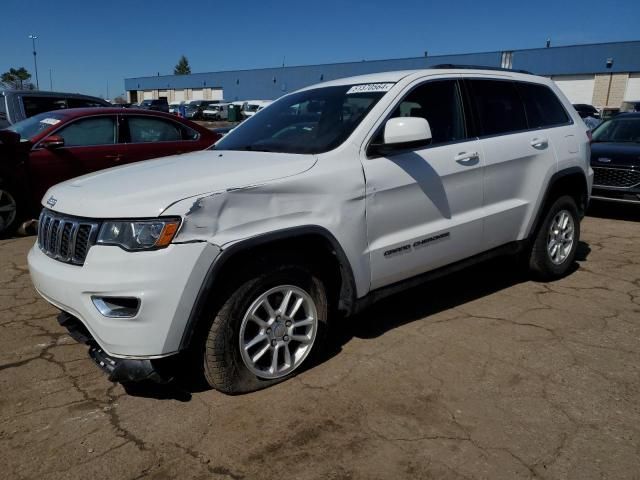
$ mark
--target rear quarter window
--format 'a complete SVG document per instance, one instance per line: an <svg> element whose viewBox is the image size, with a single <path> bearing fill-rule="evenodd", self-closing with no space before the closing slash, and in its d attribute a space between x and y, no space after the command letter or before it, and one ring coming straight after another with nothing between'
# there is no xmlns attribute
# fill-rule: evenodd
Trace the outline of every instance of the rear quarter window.
<svg viewBox="0 0 640 480"><path fill-rule="evenodd" d="M523 102L529 128L543 128L567 124L570 120L568 114L555 94L550 88L544 85L528 83L517 82L516 85Z"/></svg>

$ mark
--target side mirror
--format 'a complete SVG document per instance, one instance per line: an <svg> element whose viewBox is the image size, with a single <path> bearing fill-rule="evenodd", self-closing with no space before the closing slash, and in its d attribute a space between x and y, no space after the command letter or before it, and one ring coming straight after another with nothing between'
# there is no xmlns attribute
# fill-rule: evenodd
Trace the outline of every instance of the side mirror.
<svg viewBox="0 0 640 480"><path fill-rule="evenodd" d="M418 142L426 142L432 139L431 129L428 122L425 118L419 117L399 117L389 119L386 123L384 131L384 144L389 145L410 144Z"/></svg>
<svg viewBox="0 0 640 480"><path fill-rule="evenodd" d="M20 134L9 130L0 130L0 144L11 145L15 145L20 143Z"/></svg>
<svg viewBox="0 0 640 480"><path fill-rule="evenodd" d="M47 137L41 141L39 145L43 148L49 149L51 150L60 148L64 147L65 143L63 138L57 135L52 135Z"/></svg>
<svg viewBox="0 0 640 480"><path fill-rule="evenodd" d="M384 129L382 143L372 143L369 147L368 154L374 156L383 156L391 153L396 150L408 149L412 147L417 148L427 145L432 138L431 130L428 121L421 117L398 117L389 119L386 123Z"/></svg>

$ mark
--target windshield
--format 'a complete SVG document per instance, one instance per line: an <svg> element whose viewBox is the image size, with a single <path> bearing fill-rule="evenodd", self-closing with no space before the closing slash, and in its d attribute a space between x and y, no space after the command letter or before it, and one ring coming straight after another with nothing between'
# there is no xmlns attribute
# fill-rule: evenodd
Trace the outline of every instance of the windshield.
<svg viewBox="0 0 640 480"><path fill-rule="evenodd" d="M245 106L244 110L250 112L255 112L259 109L259 105L251 104L249 104Z"/></svg>
<svg viewBox="0 0 640 480"><path fill-rule="evenodd" d="M64 113L52 112L45 112L26 119L16 123L6 129L18 133L21 137L21 141L28 141L42 131L51 127L61 122L65 117Z"/></svg>
<svg viewBox="0 0 640 480"><path fill-rule="evenodd" d="M152 104L152 100L145 100L143 101L142 101L140 105L143 106L150 106Z"/></svg>
<svg viewBox="0 0 640 480"><path fill-rule="evenodd" d="M636 143L640 143L640 117L629 117L625 118L614 118L606 121L593 131L593 142L613 142Z"/></svg>
<svg viewBox="0 0 640 480"><path fill-rule="evenodd" d="M274 103L267 109L241 124L214 146L214 150L246 150L291 153L322 153L335 148L345 141L366 115L393 84L386 83L357 86L349 85L321 88L299 92L286 96Z"/></svg>

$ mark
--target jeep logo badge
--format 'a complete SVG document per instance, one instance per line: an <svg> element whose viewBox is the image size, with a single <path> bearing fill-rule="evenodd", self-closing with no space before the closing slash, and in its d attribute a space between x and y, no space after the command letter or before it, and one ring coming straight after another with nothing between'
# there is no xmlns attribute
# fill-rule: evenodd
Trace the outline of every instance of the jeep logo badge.
<svg viewBox="0 0 640 480"><path fill-rule="evenodd" d="M53 196L51 196L46 202L48 206L54 207L57 202L57 199Z"/></svg>
<svg viewBox="0 0 640 480"><path fill-rule="evenodd" d="M604 157L599 157L598 160L599 162L604 163L610 163L612 159Z"/></svg>

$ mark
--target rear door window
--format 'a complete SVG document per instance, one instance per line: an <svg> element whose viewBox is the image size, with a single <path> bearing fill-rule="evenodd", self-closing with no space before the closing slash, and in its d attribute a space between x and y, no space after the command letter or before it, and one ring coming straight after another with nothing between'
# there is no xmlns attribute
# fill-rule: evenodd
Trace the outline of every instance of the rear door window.
<svg viewBox="0 0 640 480"><path fill-rule="evenodd" d="M516 84L524 105L529 128L543 128L566 124L569 122L569 118L565 110L557 97L549 87L543 85L518 82Z"/></svg>
<svg viewBox="0 0 640 480"><path fill-rule="evenodd" d="M528 127L524 107L514 83L510 81L477 79L465 80L471 88L472 101L480 124L480 135L485 136L497 135L526 130Z"/></svg>
<svg viewBox="0 0 640 480"><path fill-rule="evenodd" d="M82 146L88 146L111 145L116 143L116 132L117 126L115 117L109 116L100 116L83 119L76 121L56 132L56 135L61 136L65 142L65 147Z"/></svg>
<svg viewBox="0 0 640 480"><path fill-rule="evenodd" d="M199 136L197 132L187 127L172 121L159 118L136 116L126 116L129 127L130 142L133 143L172 142L186 140L195 140Z"/></svg>

